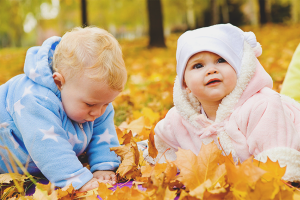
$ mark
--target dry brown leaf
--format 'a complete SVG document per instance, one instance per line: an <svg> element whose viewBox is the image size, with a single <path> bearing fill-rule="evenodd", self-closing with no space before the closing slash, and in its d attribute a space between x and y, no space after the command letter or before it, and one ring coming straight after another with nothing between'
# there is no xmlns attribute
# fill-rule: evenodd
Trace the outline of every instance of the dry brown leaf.
<svg viewBox="0 0 300 200"><path fill-rule="evenodd" d="M119 143L119 144L123 144L124 138L123 140L123 135L124 135L123 131L119 130L121 129L115 125L115 127L118 139Z"/></svg>
<svg viewBox="0 0 300 200"><path fill-rule="evenodd" d="M148 142L148 150L149 156L155 159L157 156L158 152L155 145L154 138L155 133L154 132L154 125L151 129Z"/></svg>
<svg viewBox="0 0 300 200"><path fill-rule="evenodd" d="M122 178L130 179L135 178L135 177L140 175L140 172L138 168L139 160L139 153L137 145L133 138L134 137L131 137L131 141L128 144L117 147L110 148L112 152L113 150L117 155L121 157L121 160L122 162L119 167L117 171L117 175L118 175Z"/></svg>
<svg viewBox="0 0 300 200"><path fill-rule="evenodd" d="M123 138L123 143L121 144L127 145L125 144L129 144L133 136L132 133L131 129L129 132L123 135L122 140Z"/></svg>

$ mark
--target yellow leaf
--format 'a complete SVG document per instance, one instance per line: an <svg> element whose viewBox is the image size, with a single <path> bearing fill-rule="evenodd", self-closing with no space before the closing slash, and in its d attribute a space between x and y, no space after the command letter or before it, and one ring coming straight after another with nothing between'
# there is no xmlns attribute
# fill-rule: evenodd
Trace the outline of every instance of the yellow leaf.
<svg viewBox="0 0 300 200"><path fill-rule="evenodd" d="M179 148L177 153L176 151L177 158L174 162L180 170L180 174L178 176L178 180L183 182L188 189L192 190L194 189L209 179L213 182L219 179L224 176L226 171L224 166L219 164L219 160L221 160L221 153L222 151L218 149L217 145L213 142L207 145L202 144L202 145L199 153L197 157L191 150L184 150Z"/></svg>
<svg viewBox="0 0 300 200"><path fill-rule="evenodd" d="M279 179L280 180L284 175L286 170L286 166L281 168L278 162L279 161L274 162L268 158L267 159L266 163L261 162L256 160L253 160L253 164L257 166L266 171L268 172L264 174L263 177L264 180L271 180L273 178Z"/></svg>
<svg viewBox="0 0 300 200"><path fill-rule="evenodd" d="M149 156L153 158L156 158L158 153L158 152L155 145L154 138L154 126L153 126L150 132L148 143L148 148Z"/></svg>
<svg viewBox="0 0 300 200"><path fill-rule="evenodd" d="M9 183L14 179L20 182L22 182L26 179L29 179L24 175L23 175L16 173L8 173L4 174L0 174L0 183Z"/></svg>

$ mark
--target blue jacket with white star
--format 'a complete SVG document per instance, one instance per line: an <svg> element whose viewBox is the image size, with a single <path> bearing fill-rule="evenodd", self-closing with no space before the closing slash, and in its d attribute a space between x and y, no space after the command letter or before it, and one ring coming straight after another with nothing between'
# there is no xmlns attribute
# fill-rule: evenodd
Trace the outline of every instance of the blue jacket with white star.
<svg viewBox="0 0 300 200"><path fill-rule="evenodd" d="M92 172L99 170L114 170L118 167L120 162L115 153L110 151L110 148L119 145L113 121L114 113L113 107L110 103L104 114L93 122L88 122L81 124L76 123L69 118L64 111L61 101L60 93L52 77L52 59L55 49L61 38L55 36L48 39L39 47L32 47L27 51L24 68L25 73L17 76L0 86L0 159L0 173L6 173L14 170L14 166L18 166L16 160L20 161L25 168L17 167L18 173L24 173L24 169L33 175L42 172L46 178L59 187L63 187L71 183L77 190L81 187L93 177ZM90 170L83 166L77 157L84 152L85 150L89 160Z"/></svg>

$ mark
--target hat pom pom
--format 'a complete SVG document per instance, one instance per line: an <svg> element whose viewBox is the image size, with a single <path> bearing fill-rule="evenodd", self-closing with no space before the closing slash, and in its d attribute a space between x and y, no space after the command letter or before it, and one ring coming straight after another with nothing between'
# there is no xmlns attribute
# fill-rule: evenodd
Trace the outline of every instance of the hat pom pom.
<svg viewBox="0 0 300 200"><path fill-rule="evenodd" d="M259 57L262 53L262 49L260 44L256 41L256 37L254 33L250 31L251 32L244 32L244 36L245 40L249 43L252 48L254 52L256 57Z"/></svg>
<svg viewBox="0 0 300 200"><path fill-rule="evenodd" d="M262 53L262 48L260 44L260 43L257 42L256 47L253 48L254 53L256 57L259 57Z"/></svg>
<svg viewBox="0 0 300 200"><path fill-rule="evenodd" d="M250 31L251 32L244 32L244 36L245 40L249 43L252 48L256 47L257 44L255 43L257 43L255 34L254 33Z"/></svg>

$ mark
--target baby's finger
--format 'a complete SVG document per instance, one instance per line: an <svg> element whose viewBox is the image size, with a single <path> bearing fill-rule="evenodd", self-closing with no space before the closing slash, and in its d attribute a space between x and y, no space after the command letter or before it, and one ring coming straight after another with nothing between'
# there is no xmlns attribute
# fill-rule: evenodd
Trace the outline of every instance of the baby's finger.
<svg viewBox="0 0 300 200"><path fill-rule="evenodd" d="M111 176L108 174L107 174L103 176L103 179L106 180L111 180Z"/></svg>
<svg viewBox="0 0 300 200"><path fill-rule="evenodd" d="M111 174L113 175L109 175L111 176L111 180L113 181L117 181L117 176L115 174Z"/></svg>

